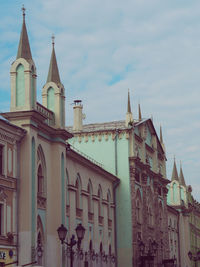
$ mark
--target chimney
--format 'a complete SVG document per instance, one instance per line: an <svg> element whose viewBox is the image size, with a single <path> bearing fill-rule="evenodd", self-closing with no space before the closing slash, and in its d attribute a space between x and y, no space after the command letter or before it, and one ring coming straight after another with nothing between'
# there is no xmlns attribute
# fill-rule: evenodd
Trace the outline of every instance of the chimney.
<svg viewBox="0 0 200 267"><path fill-rule="evenodd" d="M82 131L82 122L83 118L82 109L83 109L82 102L81 100L74 100L74 108L73 106L74 112L74 119L73 130L79 132L77 131Z"/></svg>

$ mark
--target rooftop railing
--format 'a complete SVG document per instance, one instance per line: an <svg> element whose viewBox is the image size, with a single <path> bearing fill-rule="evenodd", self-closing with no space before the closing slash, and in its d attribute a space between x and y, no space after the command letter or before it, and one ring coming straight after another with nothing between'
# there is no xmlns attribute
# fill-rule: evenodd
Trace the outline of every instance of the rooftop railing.
<svg viewBox="0 0 200 267"><path fill-rule="evenodd" d="M56 125L55 124L55 116L54 112L53 112L45 107L39 103L37 102L36 108L38 112L46 117L46 118L45 122L50 126Z"/></svg>

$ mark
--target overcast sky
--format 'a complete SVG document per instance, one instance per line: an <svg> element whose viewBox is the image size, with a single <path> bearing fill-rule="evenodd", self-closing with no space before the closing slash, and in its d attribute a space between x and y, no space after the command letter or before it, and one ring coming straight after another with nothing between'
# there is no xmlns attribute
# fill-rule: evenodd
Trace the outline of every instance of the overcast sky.
<svg viewBox="0 0 200 267"><path fill-rule="evenodd" d="M177 166L179 171L181 159L186 183L192 185L194 197L200 201L200 91L199 87L200 81L200 1L186 0L127 0L123 1L113 0L34 0L18 1L8 0L0 2L0 14L1 18L0 29L0 111L8 111L10 102L10 66L16 57L22 21L21 7L25 2L26 12L26 22L32 54L37 68L37 91L38 99L41 103L41 88L46 82L51 52L51 34L55 34L55 47L61 79L66 91L66 125L73 124L72 103L74 99L82 99L86 116L85 123L101 122L124 119L127 107L127 92L130 87L132 107L134 118L138 117L137 106L140 101L143 117L147 118L152 116L157 132L161 123L167 154L167 176L171 179L174 155L176 156Z"/></svg>

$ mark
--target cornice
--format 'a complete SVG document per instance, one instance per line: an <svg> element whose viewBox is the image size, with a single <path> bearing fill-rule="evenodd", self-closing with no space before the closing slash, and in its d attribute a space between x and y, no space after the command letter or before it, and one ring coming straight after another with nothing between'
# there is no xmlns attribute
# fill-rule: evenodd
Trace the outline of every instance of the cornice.
<svg viewBox="0 0 200 267"><path fill-rule="evenodd" d="M33 127L38 130L44 133L48 136L53 139L55 139L55 137L59 137L65 141L66 140L73 137L73 134L70 133L64 129L58 128L53 127L48 125L45 123L46 117L46 116L42 114L35 110L30 110L28 111L20 111L4 113L2 115L7 119L12 122L22 121L21 122L21 127ZM24 120L24 124L23 122Z"/></svg>
<svg viewBox="0 0 200 267"><path fill-rule="evenodd" d="M88 138L90 137L93 142L97 139L100 143L102 141L102 137L104 137L106 142L111 137L113 141L115 138L117 134L119 139L121 139L125 134L126 139L129 139L130 135L131 129L104 129L102 130L93 130L92 132L90 131L84 131L86 130L79 132L73 132L74 137L77 137L79 142L86 141L84 142L88 142Z"/></svg>

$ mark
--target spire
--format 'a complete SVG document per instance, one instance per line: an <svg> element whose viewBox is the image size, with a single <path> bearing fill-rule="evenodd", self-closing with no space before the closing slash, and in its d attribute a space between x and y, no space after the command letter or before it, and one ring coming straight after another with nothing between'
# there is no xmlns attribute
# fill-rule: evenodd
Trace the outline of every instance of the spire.
<svg viewBox="0 0 200 267"><path fill-rule="evenodd" d="M131 109L130 100L130 93L128 88L128 102L127 109L127 113L131 113Z"/></svg>
<svg viewBox="0 0 200 267"><path fill-rule="evenodd" d="M23 5L22 9L23 17L23 21L21 33L20 40L18 48L17 58L15 59L21 58L23 58L27 60L33 59L32 58L29 42L26 26L25 21L25 9Z"/></svg>
<svg viewBox="0 0 200 267"><path fill-rule="evenodd" d="M131 111L130 98L130 93L128 88L128 101L127 110L125 124L126 127L132 126L133 122L133 116Z"/></svg>
<svg viewBox="0 0 200 267"><path fill-rule="evenodd" d="M182 169L182 165L180 162L180 171L179 180L181 185L186 186L184 177Z"/></svg>
<svg viewBox="0 0 200 267"><path fill-rule="evenodd" d="M52 35L52 51L50 63L48 75L47 79L47 83L50 82L55 82L56 84L61 83L60 80L59 72L58 68L57 63L55 52L54 46L55 42L54 43L55 39L54 35Z"/></svg>
<svg viewBox="0 0 200 267"><path fill-rule="evenodd" d="M138 118L140 122L142 120L141 109L140 104L138 104Z"/></svg>
<svg viewBox="0 0 200 267"><path fill-rule="evenodd" d="M172 177L171 180L173 181L174 180L179 181L177 169L176 165L175 156L174 159L174 164L172 173Z"/></svg>
<svg viewBox="0 0 200 267"><path fill-rule="evenodd" d="M160 126L160 143L163 144L162 130L161 124Z"/></svg>

